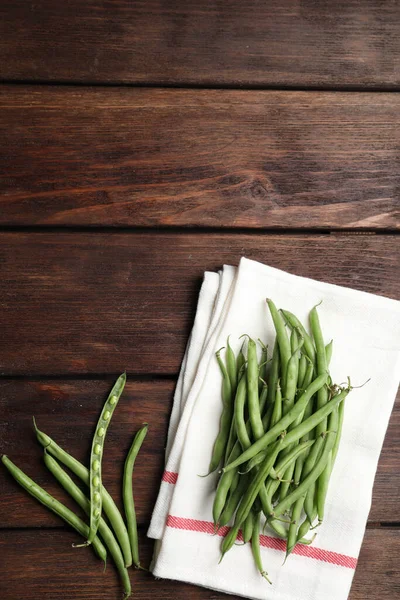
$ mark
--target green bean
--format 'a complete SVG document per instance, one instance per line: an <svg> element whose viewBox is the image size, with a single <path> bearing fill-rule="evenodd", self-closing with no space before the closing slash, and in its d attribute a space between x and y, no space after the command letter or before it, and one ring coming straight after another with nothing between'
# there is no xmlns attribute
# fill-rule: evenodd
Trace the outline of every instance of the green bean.
<svg viewBox="0 0 400 600"><path fill-rule="evenodd" d="M313 336L315 341L317 360L317 373L327 372L327 356L324 342L319 320L317 309L315 306L311 311L310 316L310 322ZM321 522L323 515L323 507L324 503L330 476L330 461L328 458L326 470L321 475L320 480L316 482L317 493L318 504L322 512L318 515ZM317 397L317 407L320 408L328 401L328 391L326 387L324 387L319 390ZM316 436L320 435L327 428L327 421L323 420L316 428Z"/></svg>
<svg viewBox="0 0 400 600"><path fill-rule="evenodd" d="M245 356L243 352L243 344L240 350L236 359L236 371L238 375L238 378L242 371L243 371L246 360Z"/></svg>
<svg viewBox="0 0 400 600"><path fill-rule="evenodd" d="M297 532L299 528L299 522L301 515L304 502L304 496L302 496L294 503L291 515L291 522L289 526L286 554L285 561L294 548L297 542Z"/></svg>
<svg viewBox="0 0 400 600"><path fill-rule="evenodd" d="M300 331L304 339L304 349L306 353L313 363L315 363L315 348L314 343L311 337L307 332L302 324L296 316L292 313L286 310L281 309L281 313L283 314L285 320L291 328L298 328Z"/></svg>
<svg viewBox="0 0 400 600"><path fill-rule="evenodd" d="M268 394L268 387L267 383L264 382L261 389L260 400L259 405L260 403L260 413L263 414L266 405ZM263 422L263 426L265 432L265 430L264 421Z"/></svg>
<svg viewBox="0 0 400 600"><path fill-rule="evenodd" d="M274 404L276 387L278 382L279 376L280 362L279 347L277 339L275 341L272 357L271 367L270 369L268 381L268 405L270 406Z"/></svg>
<svg viewBox="0 0 400 600"><path fill-rule="evenodd" d="M303 383L305 378L307 367L307 359L305 354L301 354L300 360L299 363L298 375L297 388L303 388Z"/></svg>
<svg viewBox="0 0 400 600"><path fill-rule="evenodd" d="M324 507L330 478L336 458L339 447L343 424L345 401L343 401L336 410L338 411L338 425L335 437L335 442L330 456L328 461L328 465L326 469L318 482L316 500L319 522L320 524L323 520L324 516Z"/></svg>
<svg viewBox="0 0 400 600"><path fill-rule="evenodd" d="M342 433L344 416L345 403L345 399L344 401L340 403L338 407L338 424L337 433L335 441L335 444L332 451L332 465L334 465L339 448L340 441Z"/></svg>
<svg viewBox="0 0 400 600"><path fill-rule="evenodd" d="M112 389L103 408L93 437L90 460L90 521L89 534L86 545L91 544L96 534L102 511L102 496L101 492L102 480L102 458L106 434L111 418L124 388L126 381L126 373L122 373L117 380Z"/></svg>
<svg viewBox="0 0 400 600"><path fill-rule="evenodd" d="M297 536L297 542L298 544L300 539L304 539L304 537L309 531L312 525L312 524L317 516L317 511L318 510L314 509L314 513L311 516L311 522L309 518L310 517L306 517L302 524L300 526Z"/></svg>
<svg viewBox="0 0 400 600"><path fill-rule="evenodd" d="M256 440L264 435L264 430L261 417L260 410L258 386L258 366L255 342L250 337L248 341L247 361L248 359L247 370L247 393L249 417L253 434Z"/></svg>
<svg viewBox="0 0 400 600"><path fill-rule="evenodd" d="M22 488L23 488L32 496L49 509L60 517L84 537L88 537L89 527L77 516L74 513L37 484L21 470L4 454L1 458L2 462L12 476ZM107 554L106 549L96 535L93 541L94 549L98 555L105 563Z"/></svg>
<svg viewBox="0 0 400 600"><path fill-rule="evenodd" d="M237 473L233 470L226 473L223 473L219 480L213 503L213 515L214 527L217 527L222 512L226 504L226 500L236 474ZM241 454L241 447L239 441L237 441L231 453L229 460L234 460Z"/></svg>
<svg viewBox="0 0 400 600"><path fill-rule="evenodd" d="M242 530L243 538L244 543L245 543L249 542L252 536L254 525L254 516L253 511L250 511L245 520L243 524Z"/></svg>
<svg viewBox="0 0 400 600"><path fill-rule="evenodd" d="M238 486L229 496L228 500L225 504L222 512L220 516L217 520L219 527L227 525L231 520L236 510L246 488L248 484L248 480L246 476L242 475L239 480ZM228 475L235 472L231 471L225 475Z"/></svg>
<svg viewBox="0 0 400 600"><path fill-rule="evenodd" d="M277 423L248 449L242 453L240 457L225 467L225 471L235 468L251 459L259 452L265 449L296 419L298 415L302 413L311 397L326 383L327 378L327 374L317 377L294 405L292 409ZM305 429L301 434L302 435L307 432L305 422L302 422ZM296 433L302 431L299 426ZM292 435L291 439L294 437L293 442L298 439Z"/></svg>
<svg viewBox="0 0 400 600"><path fill-rule="evenodd" d="M268 579L268 574L263 568L260 550L260 511L255 516L253 530L251 539L252 549L254 560L257 568L261 576L265 579L271 584L272 582Z"/></svg>
<svg viewBox="0 0 400 600"><path fill-rule="evenodd" d="M218 350L216 354L217 359L222 375L222 394L223 408L220 420L220 426L218 434L214 444L211 461L209 467L209 473L211 473L217 469L224 455L230 432L233 408L232 403L232 389L230 379L226 368L220 356L220 350Z"/></svg>
<svg viewBox="0 0 400 600"><path fill-rule="evenodd" d="M236 392L237 383L238 379L238 374L235 355L229 343L229 336L227 340L226 361L226 367L230 381L231 385L232 395Z"/></svg>
<svg viewBox="0 0 400 600"><path fill-rule="evenodd" d="M325 347L316 306L310 311L310 323L316 347L317 367L317 375L327 374L327 365ZM317 397L317 406L319 410L328 400L328 391L325 385L318 390ZM317 426L316 431L317 436L326 430L326 421L323 421Z"/></svg>
<svg viewBox="0 0 400 600"><path fill-rule="evenodd" d="M316 496L316 502L318 517L319 524L321 524L324 518L324 512L325 502L332 470L332 451L328 457L327 464L325 469L321 475L317 483Z"/></svg>
<svg viewBox="0 0 400 600"><path fill-rule="evenodd" d="M246 401L247 393L247 381L245 376L243 376L240 381L238 387L235 399L234 406L234 418L235 426L237 437L241 445L243 450L247 449L251 445L251 441L246 426L246 422L244 416L244 410Z"/></svg>
<svg viewBox="0 0 400 600"><path fill-rule="evenodd" d="M229 461L229 457L232 450L236 442L237 438L237 436L235 422L234 417L231 422L230 430L229 431L229 435L225 450L224 463L224 467Z"/></svg>
<svg viewBox="0 0 400 600"><path fill-rule="evenodd" d="M307 458L304 464L302 474L302 480L310 473L318 459L321 453L322 449L324 445L324 434L320 434L316 440L314 445ZM309 488L306 494L304 504L304 509L310 521L311 519L316 507L315 500L315 482Z"/></svg>
<svg viewBox="0 0 400 600"><path fill-rule="evenodd" d="M282 396L280 384L279 379L277 385L277 386L275 394L275 400L273 409L271 417L271 421L270 425L271 429L273 427L281 420L282 416Z"/></svg>
<svg viewBox="0 0 400 600"><path fill-rule="evenodd" d="M90 515L90 501L81 490L53 457L45 449L44 454L44 461L46 466L60 484L80 507L84 510L87 515ZM98 531L103 539L111 555L117 568L123 584L126 599L131 595L131 587L128 572L125 566L123 556L120 548L111 530L101 516L99 523Z"/></svg>
<svg viewBox="0 0 400 600"><path fill-rule="evenodd" d="M333 340L331 340L325 347L325 351L327 367L329 367L331 361L333 349Z"/></svg>
<svg viewBox="0 0 400 600"><path fill-rule="evenodd" d="M259 368L259 393L261 393L263 384L266 382L267 376L268 351L268 347L260 340L259 340L262 350Z"/></svg>
<svg viewBox="0 0 400 600"><path fill-rule="evenodd" d="M127 521L127 525L133 560L134 565L138 568L140 568L138 541L137 523L132 486L133 471L136 457L147 434L149 424L145 423L136 434L126 459L124 467L123 482L123 500L125 513Z"/></svg>
<svg viewBox="0 0 400 600"><path fill-rule="evenodd" d="M284 386L285 392L285 400L283 408L283 414L286 414L293 406L296 394L298 376L299 362L299 352L304 342L303 337L299 342L295 330L293 330L291 338L294 338L294 344L298 344L295 349L289 360L287 368L286 385Z"/></svg>
<svg viewBox="0 0 400 600"><path fill-rule="evenodd" d="M322 453L311 472L309 473L297 488L285 497L285 499L276 506L271 516L275 518L284 513L295 501L306 493L312 483L316 482L319 477L326 467L329 455L333 448L335 441L335 436L327 434L326 433L324 447ZM332 432L337 431L338 421L338 416L337 411L333 411L330 416L329 421L329 427Z"/></svg>
<svg viewBox="0 0 400 600"><path fill-rule="evenodd" d="M267 302L273 322L275 327L277 340L278 341L283 383L285 386L287 367L291 354L290 342L286 331L285 324L281 314L277 309L275 305L271 299L267 299ZM284 394L286 397L286 390L284 386Z"/></svg>
<svg viewBox="0 0 400 600"><path fill-rule="evenodd" d="M114 502L112 498L103 485L101 490L104 510L116 535L124 556L125 566L128 567L132 565L132 557L128 533L123 519L120 512ZM90 479L88 469L64 450L49 436L38 429L34 419L34 426L38 442L53 456L60 462L74 473L85 485L89 486Z"/></svg>

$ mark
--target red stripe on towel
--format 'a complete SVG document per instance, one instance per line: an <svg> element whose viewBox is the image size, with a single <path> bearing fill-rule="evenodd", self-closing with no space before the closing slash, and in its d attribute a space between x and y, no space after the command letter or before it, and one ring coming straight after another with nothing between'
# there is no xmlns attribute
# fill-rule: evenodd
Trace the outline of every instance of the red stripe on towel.
<svg viewBox="0 0 400 600"><path fill-rule="evenodd" d="M339 553L301 544L297 544L292 553L302 556L348 568L355 569L357 565L357 560L356 558ZM212 522L173 516L169 515L166 523L168 527L189 531L194 531L214 535L214 526ZM265 535L260 535L260 544L265 547L284 552L286 551L286 542L281 539ZM230 528L226 526L220 528L217 533L219 536L224 537L228 532ZM239 532L238 540L242 542L241 532Z"/></svg>
<svg viewBox="0 0 400 600"><path fill-rule="evenodd" d="M178 476L178 473L168 471L164 471L162 478L162 481L166 482L173 485L176 484Z"/></svg>

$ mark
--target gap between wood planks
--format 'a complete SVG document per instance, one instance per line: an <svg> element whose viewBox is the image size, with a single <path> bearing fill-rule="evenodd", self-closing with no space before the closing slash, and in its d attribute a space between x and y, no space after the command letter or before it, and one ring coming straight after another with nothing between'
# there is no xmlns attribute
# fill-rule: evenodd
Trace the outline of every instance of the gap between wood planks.
<svg viewBox="0 0 400 600"><path fill-rule="evenodd" d="M83 81L75 80L37 79L0 79L0 85L31 86L56 86L114 88L120 87L129 88L169 89L202 90L229 90L252 91L271 91L294 92L332 92L381 93L396 92L400 91L400 85L392 84L381 84L377 85L373 83L361 85L354 84L338 85L333 84L315 85L310 84L305 86L285 84L267 84L259 83L239 85L234 83L218 83L214 81L210 81L201 83L172 83L167 81L154 83L150 81L138 82L115 81L111 82L107 81L97 81L87 80Z"/></svg>
<svg viewBox="0 0 400 600"><path fill-rule="evenodd" d="M153 235L159 233L175 235L201 235L205 234L214 235L251 235L255 236L268 235L296 236L323 235L341 235L345 236L364 235L400 235L400 229L358 228L347 229L343 228L295 228L263 227L259 228L253 227L211 227L187 225L181 226L150 225L146 226L121 226L115 225L97 226L84 225L80 226L67 224L58 226L50 225L0 225L0 234L5 233L55 233L59 232L66 233L98 233L117 234L136 233Z"/></svg>

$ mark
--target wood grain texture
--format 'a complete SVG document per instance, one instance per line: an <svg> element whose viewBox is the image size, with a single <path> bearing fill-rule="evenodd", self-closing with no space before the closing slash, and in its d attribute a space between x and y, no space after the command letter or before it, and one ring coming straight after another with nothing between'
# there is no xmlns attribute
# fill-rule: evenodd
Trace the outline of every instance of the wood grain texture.
<svg viewBox="0 0 400 600"><path fill-rule="evenodd" d="M146 233L25 233L13 232L0 235L0 257L3 291L0 316L2 343L0 347L0 373L4 375L31 374L96 373L119 373L125 369L130 373L177 374L194 314L201 279L205 270L217 270L224 264L238 264L241 254L293 273L396 298L400 297L399 265L400 261L400 237L396 236L261 235Z"/></svg>
<svg viewBox="0 0 400 600"><path fill-rule="evenodd" d="M115 600L121 597L121 589L113 566L109 563L106 573L102 573L102 565L89 549L76 550L70 547L77 539L76 534L67 530L33 531L0 531L0 592L2 600L14 600L19 597L28 600L99 600ZM400 550L400 530L367 530L365 536L349 600L366 600L379 596L380 600L392 600L398 597L400 592L400 582L398 564L398 557ZM176 581L156 580L149 573L131 570L131 577L134 596L145 600L169 600L173 598L177 600L223 600L227 595ZM145 539L143 532L140 538L144 565L149 563L152 551L152 542ZM305 559L300 559L306 567ZM230 596L233 600L239 597Z"/></svg>
<svg viewBox="0 0 400 600"><path fill-rule="evenodd" d="M160 226L275 228L353 228L394 229L400 227L399 189L400 97L394 94L322 93L203 90L116 89L57 87L6 87L0 87L0 128L2 135L0 158L4 174L0 181L0 225L121 226L147 227Z"/></svg>
<svg viewBox="0 0 400 600"><path fill-rule="evenodd" d="M86 0L71 0L67 2L40 1L33 4L25 0L2 0L0 37L1 77L7 79L94 82L118 82L247 86L252 85L331 86L399 86L400 74L397 65L400 53L398 29L399 7L397 1L363 0L341 0L333 3L328 0L287 0L279 5L271 0L251 0L245 3L235 0L220 2L177 0L173 2L150 0L137 2Z"/></svg>
<svg viewBox="0 0 400 600"><path fill-rule="evenodd" d="M106 395L112 384L112 377L107 380L79 381L47 380L35 381L0 381L0 412L2 416L0 427L0 454L5 453L21 468L48 491L73 508L74 504L55 482L44 466L42 459L43 452L34 435L32 421L33 414L40 428L74 456L86 464L88 460L91 436ZM123 396L114 415L107 437L103 466L103 482L121 507L121 478L124 461L135 431L146 421L150 424L149 431L136 463L134 478L135 501L138 521L143 527L149 522L160 482L164 464L164 451L174 386L172 381L141 381L132 382L128 381ZM400 450L400 392L386 437L379 464L374 488L371 512L369 518L370 522L390 522L399 521L400 474L397 467ZM0 513L0 527L59 527L63 523L23 492L7 473L4 468L0 468L0 486L1 492Z"/></svg>

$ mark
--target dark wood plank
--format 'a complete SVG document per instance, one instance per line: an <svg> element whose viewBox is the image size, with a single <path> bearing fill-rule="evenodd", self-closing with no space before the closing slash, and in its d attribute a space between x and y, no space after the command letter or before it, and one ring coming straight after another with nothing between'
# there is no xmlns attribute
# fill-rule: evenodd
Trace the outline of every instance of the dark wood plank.
<svg viewBox="0 0 400 600"><path fill-rule="evenodd" d="M0 127L3 131L0 155L4 176L0 182L0 225L164 226L274 228L400 228L398 191L400 184L398 162L400 97L394 94L249 92L231 91L134 89L62 88L18 88L7 86L0 88ZM53 3L57 7L71 4Z"/></svg>
<svg viewBox="0 0 400 600"><path fill-rule="evenodd" d="M42 449L37 443L33 432L32 415L35 415L39 427L77 458L87 464L91 435L112 380L79 381L46 380L38 381L0 381L0 410L2 417L0 428L0 453L5 453L21 468L48 491L73 508L73 504L47 471L42 461ZM173 381L128 381L123 397L114 416L108 435L103 465L103 477L109 491L121 507L121 493L120 486L123 463L134 433L145 420L150 424L149 432L137 461L134 478L135 499L138 521L143 526L149 522L156 497L164 463L164 448L174 386ZM400 393L392 416L380 460L374 488L370 522L392 522L400 520L399 508L400 478L398 467L398 458L400 454ZM41 527L60 526L60 521L21 490L4 469L0 467L0 486L1 492L0 513L0 527Z"/></svg>
<svg viewBox="0 0 400 600"><path fill-rule="evenodd" d="M2 302L0 321L2 340L0 347L0 373L4 375L30 374L97 373L118 373L125 369L131 373L177 374L194 313L199 286L204 270L220 268L224 264L237 264L241 255L302 275L396 298L400 298L399 263L400 236L263 235L147 233L25 233L13 232L0 234L0 247Z"/></svg>
<svg viewBox="0 0 400 600"><path fill-rule="evenodd" d="M118 82L249 86L254 85L325 86L395 86L400 84L400 74L396 66L400 51L398 31L399 7L397 3L377 0L304 1L287 0L279 5L271 0L251 0L245 3L235 0L221 2L176 0L168 3L158 0L139 2L80 0L65 2L42 0L33 4L24 0L2 0L0 37L1 77L8 79L95 82Z"/></svg>
<svg viewBox="0 0 400 600"><path fill-rule="evenodd" d="M78 539L73 532L56 530L38 531L0 531L0 592L2 600L14 600L19 597L28 600L55 600L59 598L65 600L99 600L115 600L121 597L121 589L114 569L110 562L104 575L102 571L102 566L89 549L76 550L70 547ZM392 600L398 597L400 589L398 558L400 550L400 530L367 530L365 536L349 600L363 600L378 597L382 600ZM148 573L141 571L131 571L131 578L134 597L139 597L143 600L168 600L172 598L179 600L223 600L227 595L180 582L164 580L156 580ZM141 535L141 550L145 565L149 563L152 551L152 543ZM234 599L239 597L229 596Z"/></svg>

